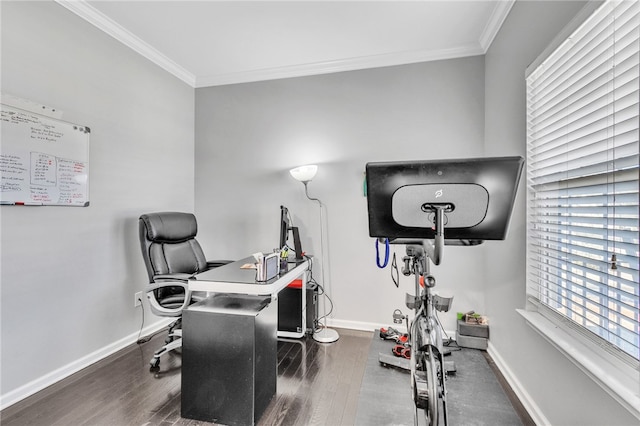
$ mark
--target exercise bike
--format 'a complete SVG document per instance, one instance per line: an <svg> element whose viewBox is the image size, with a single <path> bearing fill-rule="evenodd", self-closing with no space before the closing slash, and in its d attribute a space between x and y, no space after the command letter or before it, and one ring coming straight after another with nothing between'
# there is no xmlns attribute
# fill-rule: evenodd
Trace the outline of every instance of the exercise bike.
<svg viewBox="0 0 640 426"><path fill-rule="evenodd" d="M448 310L452 299L439 297L432 292L437 282L430 270L431 263L440 265L445 244L472 246L487 240L503 240L506 236L524 160L520 157L495 157L486 158L369 163L365 166L370 237L387 240L386 265L389 242L406 245L406 254L404 258L403 275L415 275L414 295L406 295L406 306L414 311L414 317L408 327L410 354L408 369L411 374L411 393L415 405L414 422L416 426L423 413L428 426L439 426L441 417L444 425L448 426L446 375L441 327L436 310ZM384 362L405 368L387 357Z"/></svg>
<svg viewBox="0 0 640 426"><path fill-rule="evenodd" d="M394 241L406 245L406 255L403 259L402 273L406 276L415 275L414 295L406 294L405 305L414 312L414 316L407 328L408 334L409 359L395 357L389 353L379 354L379 362L384 365L392 365L410 372L412 397L415 405L414 424L417 426L422 412L429 426L439 425L441 415L444 421L444 426L448 424L446 401L446 373L455 372L455 367L452 361L445 363L444 358L445 353L442 336L442 327L436 314L436 310L447 312L450 309L452 298L441 297L431 292L436 284L435 278L430 272L430 263L439 264L443 248L443 230L439 229L434 240L410 241ZM432 207L436 216L435 223L442 223L443 212L447 210L447 206L437 205ZM409 321L407 317L398 312L394 314L394 322Z"/></svg>

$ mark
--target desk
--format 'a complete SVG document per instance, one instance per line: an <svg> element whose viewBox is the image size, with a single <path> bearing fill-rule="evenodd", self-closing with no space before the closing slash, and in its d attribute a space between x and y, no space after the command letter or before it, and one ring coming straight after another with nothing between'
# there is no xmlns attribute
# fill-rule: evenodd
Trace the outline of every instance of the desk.
<svg viewBox="0 0 640 426"><path fill-rule="evenodd" d="M204 272L197 275L188 282L189 290L213 293L240 294L266 296L271 296L273 300L277 302L277 294L294 280L301 279L303 291L300 292L302 312L301 332L278 331L278 337L288 337L299 338L303 337L306 331L306 294L304 290L307 286L307 271L309 267L309 260L305 259L295 263L289 263L287 271L281 271L278 276L266 282L259 282L255 281L256 269L241 269L242 265L255 262L255 258L251 256Z"/></svg>
<svg viewBox="0 0 640 426"><path fill-rule="evenodd" d="M252 425L257 422L276 392L277 372L277 335L291 336L296 333L285 333L277 331L278 292L288 286L293 280L302 279L303 289L306 285L308 260L290 265L275 278L266 282L255 282L256 269L241 269L242 265L253 262L253 258L250 257L204 272L189 280L189 290L213 293L205 300L192 304L183 311L181 416L188 418L231 425ZM301 297L306 298L305 291L300 291ZM303 312L302 320L307 320Z"/></svg>
<svg viewBox="0 0 640 426"><path fill-rule="evenodd" d="M230 294L216 294L192 305L183 312L181 416L186 418L235 426L255 425L276 393L277 373L277 304L273 303L270 296L261 296Z"/></svg>

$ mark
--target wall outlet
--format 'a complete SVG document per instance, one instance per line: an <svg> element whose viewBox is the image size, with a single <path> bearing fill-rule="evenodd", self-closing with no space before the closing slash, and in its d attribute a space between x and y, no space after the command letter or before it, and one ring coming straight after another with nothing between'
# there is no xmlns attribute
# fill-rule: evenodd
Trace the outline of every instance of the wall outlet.
<svg viewBox="0 0 640 426"><path fill-rule="evenodd" d="M136 292L134 296L134 307L137 307L141 305L142 304L143 296L143 292Z"/></svg>

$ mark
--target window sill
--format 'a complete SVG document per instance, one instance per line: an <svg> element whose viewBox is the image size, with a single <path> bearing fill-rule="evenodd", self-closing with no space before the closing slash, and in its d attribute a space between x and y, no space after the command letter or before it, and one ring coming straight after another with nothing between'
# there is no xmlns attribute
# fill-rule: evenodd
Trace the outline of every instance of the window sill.
<svg viewBox="0 0 640 426"><path fill-rule="evenodd" d="M592 343L564 329L537 311L518 309L516 311L522 316L529 325L593 380L617 401L625 407L631 414L640 420L640 372L629 365L617 360L612 360L613 356L607 357Z"/></svg>

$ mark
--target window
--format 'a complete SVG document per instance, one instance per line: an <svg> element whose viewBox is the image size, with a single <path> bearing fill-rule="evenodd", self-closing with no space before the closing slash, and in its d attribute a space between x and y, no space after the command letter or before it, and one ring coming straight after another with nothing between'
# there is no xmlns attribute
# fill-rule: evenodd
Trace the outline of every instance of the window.
<svg viewBox="0 0 640 426"><path fill-rule="evenodd" d="M640 1L607 1L568 38L527 75L527 181L528 186L527 293L550 316L557 316L605 349L637 367L640 359L639 212L639 80L640 60L639 23Z"/></svg>

